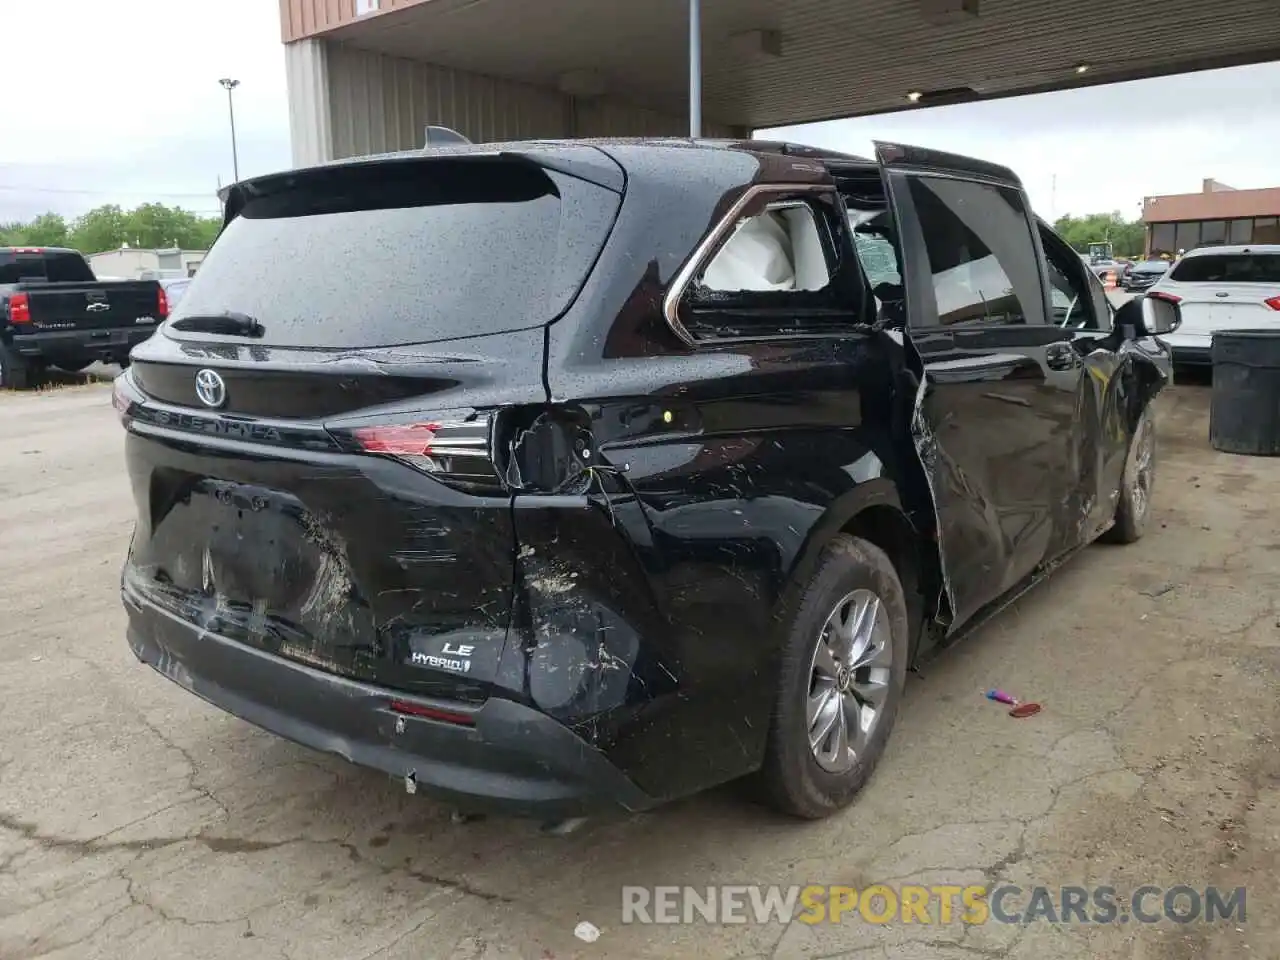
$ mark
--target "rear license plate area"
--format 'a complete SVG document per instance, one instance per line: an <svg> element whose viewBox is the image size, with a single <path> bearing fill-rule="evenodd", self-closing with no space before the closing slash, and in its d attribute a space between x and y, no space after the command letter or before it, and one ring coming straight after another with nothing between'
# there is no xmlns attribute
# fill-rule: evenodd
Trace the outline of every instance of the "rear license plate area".
<svg viewBox="0 0 1280 960"><path fill-rule="evenodd" d="M186 619L223 636L332 671L361 674L378 652L370 611L357 594L342 539L293 496L259 486L204 478L192 481L153 526L150 555L155 559L155 579Z"/></svg>

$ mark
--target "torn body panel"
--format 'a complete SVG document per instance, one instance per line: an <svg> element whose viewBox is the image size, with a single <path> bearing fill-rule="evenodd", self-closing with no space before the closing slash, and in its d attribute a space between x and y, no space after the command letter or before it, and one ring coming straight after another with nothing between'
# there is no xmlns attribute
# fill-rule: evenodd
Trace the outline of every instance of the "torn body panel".
<svg viewBox="0 0 1280 960"><path fill-rule="evenodd" d="M607 755L646 789L670 797L720 783L757 767L764 753L776 688L782 631L829 539L873 507L894 514L910 534L916 512L928 525L930 505L922 484L902 475L912 468L909 432L893 397L903 349L887 332L869 327L848 338L736 345L662 364L609 361L597 393L581 368L562 378L551 364L551 388L563 408L580 408L588 419L600 480L580 508L547 496L517 496L518 600L508 657L515 657L517 629L531 631L521 641L534 651L548 641L538 634L572 619L586 626L573 651L574 673L597 678L581 690L576 679L563 693L577 691L576 710L594 694L599 715L584 728ZM528 626L521 628L521 603L527 603ZM552 356L562 348L552 328ZM623 386L623 397L605 393Z"/></svg>
<svg viewBox="0 0 1280 960"><path fill-rule="evenodd" d="M487 509L476 509L476 499L423 477L399 463L373 458L318 456L275 450L270 458L236 443L207 444L196 454L183 437L155 428L136 426L127 439L128 458L139 521L125 576L125 588L199 629L320 669L404 691L480 703L488 694L505 639L512 598L510 573L515 544L505 497Z"/></svg>
<svg viewBox="0 0 1280 960"><path fill-rule="evenodd" d="M922 338L907 336L909 365L918 369L920 379L911 414L911 435L933 502L942 576L950 612L946 627L950 633L981 613L988 613L1060 562L1069 553L1092 542L1113 525L1127 453L1139 415L1170 379L1169 351L1154 338L1133 339L1114 332L1076 335L1071 344L1079 359L1068 379L1055 379L1047 365L1042 375L1043 388L1025 409L1032 410L1048 391L1059 391L1071 398L1070 417L1055 416L1049 443L1015 449L1016 456L1040 455L1044 459L1035 466L1047 489L1042 495L1047 536L1030 539L1034 551L1020 556L1017 540L1006 535L1010 504L995 479L995 471L1017 468L1011 458L983 462L957 441L953 418L961 414L954 406L931 406L951 369L926 352L927 363L915 346ZM985 379L992 371L1009 369L999 357L996 362L967 364L962 380ZM991 457L993 444L982 446L983 457ZM981 398L992 401L992 391L983 389Z"/></svg>

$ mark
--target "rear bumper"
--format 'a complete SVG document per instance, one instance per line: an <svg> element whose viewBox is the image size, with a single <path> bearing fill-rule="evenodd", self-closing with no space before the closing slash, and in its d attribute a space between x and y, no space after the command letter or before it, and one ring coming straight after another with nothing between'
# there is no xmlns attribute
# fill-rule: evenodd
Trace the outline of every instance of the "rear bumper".
<svg viewBox="0 0 1280 960"><path fill-rule="evenodd" d="M1207 366L1212 364L1211 350L1207 347L1173 347L1172 351L1173 361L1179 365L1196 366L1200 365Z"/></svg>
<svg viewBox="0 0 1280 960"><path fill-rule="evenodd" d="M156 328L152 326L89 330L46 331L13 335L13 347L21 356L36 358L76 358L103 359L122 358L127 356L132 347L148 339Z"/></svg>
<svg viewBox="0 0 1280 960"><path fill-rule="evenodd" d="M1173 362L1182 365L1211 365L1212 334L1174 332L1161 337L1171 350Z"/></svg>
<svg viewBox="0 0 1280 960"><path fill-rule="evenodd" d="M558 818L601 808L645 809L655 803L601 753L562 724L533 708L495 697L476 707L412 698L382 688L332 675L237 643L191 625L124 588L123 597L129 616L128 642L139 660L213 705L284 738L405 780L410 777L418 790L468 810ZM396 713L389 706L394 698L470 716L474 727Z"/></svg>

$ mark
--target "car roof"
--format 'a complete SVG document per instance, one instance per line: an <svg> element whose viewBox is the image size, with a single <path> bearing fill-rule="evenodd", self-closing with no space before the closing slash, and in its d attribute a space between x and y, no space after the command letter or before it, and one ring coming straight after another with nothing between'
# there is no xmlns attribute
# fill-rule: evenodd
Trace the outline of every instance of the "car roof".
<svg viewBox="0 0 1280 960"><path fill-rule="evenodd" d="M339 159L320 165L326 167L348 165L427 155L437 156L479 154L534 148L566 148L588 146L598 147L663 148L679 147L688 149L729 151L761 155L783 155L840 162L873 163L868 157L825 149L790 141L719 138L642 137L606 137L573 139L544 139L517 141L447 144L418 149Z"/></svg>
<svg viewBox="0 0 1280 960"><path fill-rule="evenodd" d="M33 252L43 254L79 254L79 251L69 248L36 244L29 245L0 246L0 253L11 254Z"/></svg>
<svg viewBox="0 0 1280 960"><path fill-rule="evenodd" d="M1183 259L1212 255L1255 253L1273 255L1280 255L1280 244L1242 244L1240 245L1221 245L1195 248L1188 251L1183 255Z"/></svg>

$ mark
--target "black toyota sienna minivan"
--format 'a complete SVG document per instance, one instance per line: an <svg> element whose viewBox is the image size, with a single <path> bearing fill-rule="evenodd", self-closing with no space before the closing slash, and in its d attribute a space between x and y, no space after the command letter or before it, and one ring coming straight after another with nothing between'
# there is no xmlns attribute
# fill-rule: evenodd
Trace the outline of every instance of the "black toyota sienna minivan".
<svg viewBox="0 0 1280 960"><path fill-rule="evenodd" d="M1149 401L1166 376L1158 333L1177 305L1137 302L1116 314L1077 256L1030 213L1016 176L993 164L882 143L875 161L766 142L671 141L544 142L452 147L355 160L249 179L225 191L225 226L181 303L114 384L138 520L121 581L136 656L205 700L277 734L384 772L458 806L560 818L603 806L637 810L754 772L779 807L802 817L821 817L849 803L885 749L910 663L992 612L1070 553L1100 536L1135 540L1147 520L1155 458Z"/></svg>

